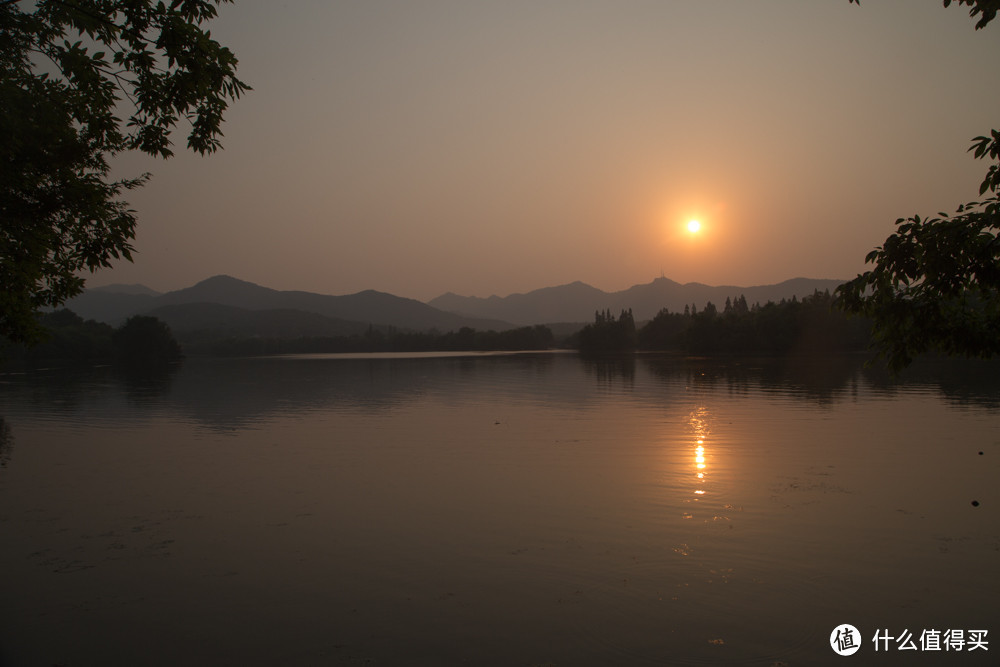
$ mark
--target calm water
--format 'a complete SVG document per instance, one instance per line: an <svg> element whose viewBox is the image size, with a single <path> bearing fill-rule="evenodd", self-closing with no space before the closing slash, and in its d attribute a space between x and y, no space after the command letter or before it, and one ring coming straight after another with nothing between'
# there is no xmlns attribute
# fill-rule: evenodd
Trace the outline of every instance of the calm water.
<svg viewBox="0 0 1000 667"><path fill-rule="evenodd" d="M531 355L193 360L157 378L126 377L109 368L0 374L0 665L634 665L997 664L1000 656L1000 384L993 366L919 371L896 385L849 362L714 361L639 357L631 361L596 363L563 354ZM870 638L879 628L897 635L944 629L988 630L989 651L948 652L875 650ZM843 622L860 628L865 645L852 659L835 655L830 633Z"/></svg>

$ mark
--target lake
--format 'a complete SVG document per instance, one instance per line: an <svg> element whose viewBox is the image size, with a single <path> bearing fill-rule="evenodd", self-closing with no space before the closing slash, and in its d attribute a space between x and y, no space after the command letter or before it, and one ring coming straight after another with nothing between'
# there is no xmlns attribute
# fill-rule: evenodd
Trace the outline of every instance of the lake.
<svg viewBox="0 0 1000 667"><path fill-rule="evenodd" d="M992 364L923 364L898 382L862 368L859 360L696 359L659 356L594 361L563 353L319 356L188 360L167 373L135 376L108 367L42 369L0 376L0 665L652 665L997 664L1000 645L1000 376ZM845 623L858 628L854 658L835 654L830 637Z"/></svg>

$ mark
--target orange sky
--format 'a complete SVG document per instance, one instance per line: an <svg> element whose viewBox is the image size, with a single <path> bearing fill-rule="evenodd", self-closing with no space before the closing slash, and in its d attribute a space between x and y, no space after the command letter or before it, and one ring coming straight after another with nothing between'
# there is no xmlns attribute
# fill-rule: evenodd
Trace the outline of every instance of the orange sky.
<svg viewBox="0 0 1000 667"><path fill-rule="evenodd" d="M141 283L166 292L222 272L275 288L343 294L370 288L426 300L448 291L477 296L502 295L580 280L611 292L661 275L680 281L754 286L795 277L848 278L863 269L863 256L889 234L897 217L948 211L976 197L986 166L965 152L971 138L1000 125L1000 89L996 75L1000 25L976 32L964 8L943 9L939 0L866 0L860 8L845 1L723 0L712 2L558 0L343 2L239 2L222 7L211 33L239 55L241 77L256 89L227 114L223 152L204 158L182 153L167 162L127 155L117 164L122 176L148 169L154 178L128 199L140 217L135 261L95 275L89 284ZM703 222L698 236L683 231L691 217Z"/></svg>

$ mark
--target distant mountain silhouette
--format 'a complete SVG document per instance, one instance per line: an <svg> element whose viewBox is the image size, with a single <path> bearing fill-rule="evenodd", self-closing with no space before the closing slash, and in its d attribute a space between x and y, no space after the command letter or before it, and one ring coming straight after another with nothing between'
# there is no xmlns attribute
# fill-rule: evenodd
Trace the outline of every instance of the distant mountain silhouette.
<svg viewBox="0 0 1000 667"><path fill-rule="evenodd" d="M209 333L213 336L284 338L343 336L365 333L369 325L364 323L332 318L314 313L290 309L276 309L254 310L213 303L166 304L145 313L156 317L167 323L173 331L183 334Z"/></svg>
<svg viewBox="0 0 1000 667"><path fill-rule="evenodd" d="M608 293L581 282L577 281L566 285L539 289L525 294L513 294L502 298L495 295L487 298L460 296L450 292L431 300L428 304L445 311L476 316L472 313L506 313L501 319L520 325L529 325L551 322L583 322L591 320L595 310L609 307Z"/></svg>
<svg viewBox="0 0 1000 667"><path fill-rule="evenodd" d="M105 289L87 290L64 305L86 319L93 319L117 325L135 313L161 315L177 333L208 329L230 329L234 335L263 335L264 321L268 316L289 319L288 327L301 332L295 335L338 335L334 331L346 333L365 329L370 325L391 326L406 330L423 331L434 329L449 331L465 327L502 330L513 328L510 323L489 319L463 316L445 312L418 301L371 290L344 296L333 296L300 291L278 291L228 276L220 275L202 281L191 287L159 295L115 292ZM306 314L320 315L324 319L310 318ZM286 326L274 323L273 328ZM258 311L249 314L241 311Z"/></svg>
<svg viewBox="0 0 1000 667"><path fill-rule="evenodd" d="M158 296L162 294L144 285L138 284L110 284L104 286L89 288L90 291L103 292L107 292L121 294L143 295L150 296Z"/></svg>
<svg viewBox="0 0 1000 667"><path fill-rule="evenodd" d="M536 324L591 322L595 311L610 308L614 312L631 308L637 321L648 320L665 307L676 313L693 303L700 309L710 300L721 310L727 297L745 296L750 304L810 295L815 290L833 289L843 281L797 278L773 285L747 287L682 284L663 278L618 292L606 292L580 282L502 297L464 297L449 292L427 303L370 290L340 297L302 291L279 291L221 274L202 281L190 287L162 294L141 285L111 285L87 290L64 305L84 318L118 325L133 314L152 314L166 321L177 334L210 332L230 336L294 337L348 335L365 331L371 325L417 331L435 329L445 332L467 327L479 330L503 330Z"/></svg>
<svg viewBox="0 0 1000 667"><path fill-rule="evenodd" d="M685 305L695 304L701 310L709 300L721 310L727 297L737 297L742 294L750 304L808 296L816 290L832 290L845 281L835 280L796 278L772 285L744 287L734 286L710 286L698 283L681 284L666 278L658 278L650 283L637 285L622 291L608 293L580 282L502 297L492 296L488 298L468 297L447 293L428 302L432 306L447 311L472 317L498 318L519 325L560 322L590 322L596 311L609 308L614 312L631 308L636 321L649 320L664 307L673 312L682 312Z"/></svg>
<svg viewBox="0 0 1000 667"><path fill-rule="evenodd" d="M116 326L124 322L130 315L143 314L156 307L157 296L149 294L135 294L104 291L99 289L87 289L81 294L65 302L62 307L68 308L85 319L90 319Z"/></svg>

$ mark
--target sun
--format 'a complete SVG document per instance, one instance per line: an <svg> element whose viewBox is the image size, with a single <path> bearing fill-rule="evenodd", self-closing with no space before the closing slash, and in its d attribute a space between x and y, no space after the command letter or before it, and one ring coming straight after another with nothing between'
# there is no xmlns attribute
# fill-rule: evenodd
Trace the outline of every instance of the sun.
<svg viewBox="0 0 1000 667"><path fill-rule="evenodd" d="M687 224L687 229L689 233L695 234L699 232L701 228L701 224L698 220L692 219Z"/></svg>

